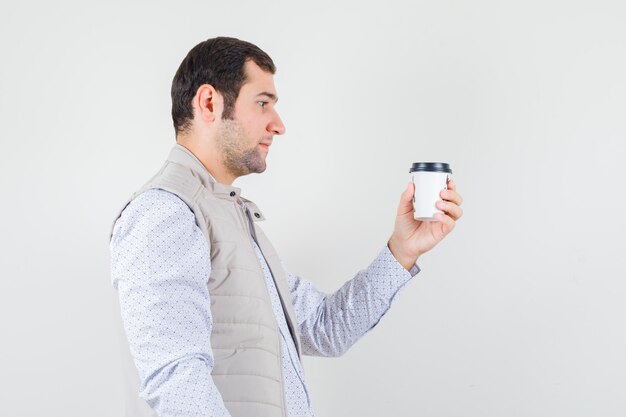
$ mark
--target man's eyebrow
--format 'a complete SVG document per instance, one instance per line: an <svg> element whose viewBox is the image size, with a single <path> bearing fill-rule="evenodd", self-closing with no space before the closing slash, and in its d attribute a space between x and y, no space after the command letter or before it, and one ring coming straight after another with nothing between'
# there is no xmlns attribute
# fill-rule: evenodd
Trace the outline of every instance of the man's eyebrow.
<svg viewBox="0 0 626 417"><path fill-rule="evenodd" d="M258 96L255 97L264 96L265 96L272 100L276 103L278 101L278 97L274 94L269 92L262 92L256 95Z"/></svg>

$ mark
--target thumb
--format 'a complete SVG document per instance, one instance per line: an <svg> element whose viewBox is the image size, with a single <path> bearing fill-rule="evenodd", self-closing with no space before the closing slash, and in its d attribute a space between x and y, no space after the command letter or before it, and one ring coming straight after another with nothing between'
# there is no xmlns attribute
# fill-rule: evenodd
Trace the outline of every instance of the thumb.
<svg viewBox="0 0 626 417"><path fill-rule="evenodd" d="M411 181L407 185L407 186L401 196L397 214L400 216L413 211L413 207L414 185Z"/></svg>

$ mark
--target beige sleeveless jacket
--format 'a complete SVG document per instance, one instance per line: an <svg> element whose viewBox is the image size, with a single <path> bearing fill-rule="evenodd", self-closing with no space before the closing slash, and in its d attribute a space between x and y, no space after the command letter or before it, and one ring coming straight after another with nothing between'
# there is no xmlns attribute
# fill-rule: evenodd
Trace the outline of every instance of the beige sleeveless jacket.
<svg viewBox="0 0 626 417"><path fill-rule="evenodd" d="M241 189L216 182L196 157L183 146L175 145L165 164L152 179L131 197L127 204L139 194L149 189L158 188L175 194L185 202L195 215L196 222L210 245L211 273L207 278L213 321L211 344L214 358L213 379L232 417L286 417L281 360L280 337L277 321L273 312L262 270L252 244L249 224L253 224L259 246L273 275L290 331L300 355L300 343L296 328L296 319L289 290L278 255L265 235L256 223L265 218L257 206L248 200L244 199L254 221L249 223L237 202ZM129 389L126 416L139 417L157 416L139 396L139 376L130 357L128 363Z"/></svg>

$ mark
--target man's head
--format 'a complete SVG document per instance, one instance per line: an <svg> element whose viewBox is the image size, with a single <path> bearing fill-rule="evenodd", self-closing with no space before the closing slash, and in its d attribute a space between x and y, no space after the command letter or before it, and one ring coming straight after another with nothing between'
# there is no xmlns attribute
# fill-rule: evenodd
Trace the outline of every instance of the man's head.
<svg viewBox="0 0 626 417"><path fill-rule="evenodd" d="M270 57L256 46L247 42L232 38L219 37L207 40L194 47L183 60L173 80L171 93L172 97L172 115L178 142L191 150L218 181L230 184L236 177L255 172L264 172L265 160L273 135L284 133L284 127L274 107L277 100L273 77L276 69Z"/></svg>

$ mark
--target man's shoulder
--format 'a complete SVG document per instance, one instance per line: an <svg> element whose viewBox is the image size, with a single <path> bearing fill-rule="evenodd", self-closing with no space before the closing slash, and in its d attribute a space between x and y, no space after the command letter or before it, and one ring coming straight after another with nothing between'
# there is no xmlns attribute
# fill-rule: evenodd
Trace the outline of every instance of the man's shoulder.
<svg viewBox="0 0 626 417"><path fill-rule="evenodd" d="M194 222L194 216L192 212L185 202L175 194L165 190L154 188L142 192L132 199L122 211L116 222L114 229L119 232L128 231L138 228L144 230L149 230L164 224L168 224L171 226L178 223Z"/></svg>
<svg viewBox="0 0 626 417"><path fill-rule="evenodd" d="M138 215L143 216L150 215L156 217L165 217L170 216L175 213L190 212L190 210L186 203L178 196L172 192L157 188L154 188L143 191L132 199L123 211L122 215L126 214L128 216Z"/></svg>
<svg viewBox="0 0 626 417"><path fill-rule="evenodd" d="M158 188L152 188L144 191L139 194L132 200L131 204L134 203L140 205L148 205L161 204L175 206L185 205L182 199L176 195L176 194L166 190Z"/></svg>

